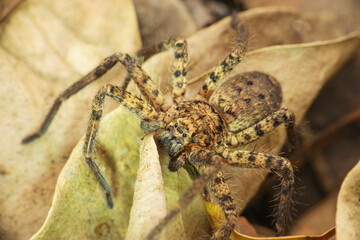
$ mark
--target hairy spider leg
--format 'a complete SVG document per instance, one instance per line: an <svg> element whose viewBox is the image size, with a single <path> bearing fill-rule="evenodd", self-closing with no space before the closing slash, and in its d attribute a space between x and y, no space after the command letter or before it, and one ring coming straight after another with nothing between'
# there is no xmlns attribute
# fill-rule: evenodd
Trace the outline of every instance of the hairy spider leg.
<svg viewBox="0 0 360 240"><path fill-rule="evenodd" d="M221 207L223 212L225 216L226 221L212 236L211 240L225 240L229 238L234 228L236 220L237 214L236 210L236 206L232 197L228 184L226 183L221 171L219 171L216 176L211 180L210 185L211 191L215 194L213 194L216 199Z"/></svg>
<svg viewBox="0 0 360 240"><path fill-rule="evenodd" d="M123 84L122 85L122 90L125 91L126 91L129 84L131 80L131 76L129 75L127 75L124 80Z"/></svg>
<svg viewBox="0 0 360 240"><path fill-rule="evenodd" d="M292 166L289 160L285 158L278 156L269 154L253 152L249 151L240 150L232 152L227 151L227 156L223 156L226 158L226 165L243 168L247 168L266 169L273 171L278 174L282 175L281 188L279 196L279 202L278 207L276 211L277 217L275 227L276 225L277 234L284 235L286 228L286 224L291 218L290 214L293 202L292 203L291 197L294 190L294 175Z"/></svg>
<svg viewBox="0 0 360 240"><path fill-rule="evenodd" d="M108 205L111 209L113 206L113 202L112 200L110 188L107 183L93 159L93 154L100 122L102 115L105 97L106 96L110 97L124 106L137 115L141 118L149 121L153 120L157 117L157 113L153 106L152 106L144 100L137 97L128 92L124 92L120 87L109 84L107 84L98 91L94 98L92 102L91 108L92 110L86 135L84 144L83 153L87 163L93 172L98 182L105 192Z"/></svg>
<svg viewBox="0 0 360 240"><path fill-rule="evenodd" d="M248 40L248 30L245 24L240 24L237 33L237 41L235 49L222 61L220 65L216 67L214 71L209 74L199 92L199 94L207 99L209 98L215 89L219 82L225 78L243 59L247 50Z"/></svg>
<svg viewBox="0 0 360 240"><path fill-rule="evenodd" d="M169 38L168 40L162 42L157 45L151 46L143 49L138 52L138 55L145 55L147 58L150 55L160 52L167 51L174 48L174 55L171 86L172 86L172 95L174 102L179 102L184 100L184 95L186 90L187 84L187 79L186 77L187 73L186 69L188 58L187 41L185 40L173 38Z"/></svg>
<svg viewBox="0 0 360 240"><path fill-rule="evenodd" d="M200 176L195 179L190 187L186 191L179 201L177 202L175 206L159 223L156 227L152 229L150 233L146 236L145 240L153 240L177 214L179 214L191 201L204 187L213 176L219 171L225 160L224 157L212 150L205 149L200 147L194 147L190 154L189 161L193 164L199 166L205 166Z"/></svg>
<svg viewBox="0 0 360 240"><path fill-rule="evenodd" d="M22 143L27 143L33 140L42 136L46 132L54 117L58 111L62 103L70 97L75 94L82 89L99 78L115 65L116 61L112 58L106 58L101 62L99 66L90 72L78 81L74 83L66 89L57 97L48 113L45 118L39 130L32 134L26 137L22 141Z"/></svg>
<svg viewBox="0 0 360 240"><path fill-rule="evenodd" d="M101 64L85 76L73 84L61 93L54 102L38 131L26 137L22 141L22 143L27 143L33 140L42 136L47 130L52 120L58 111L62 103L76 93L85 87L92 82L98 79L111 69L117 62L119 62L124 65L129 73L131 78L135 81L139 88L142 93L152 106L157 110L169 108L164 103L164 98L161 92L157 88L155 84L150 78L141 68L139 64L132 58L128 54L116 53L104 59Z"/></svg>
<svg viewBox="0 0 360 240"><path fill-rule="evenodd" d="M187 86L187 81L186 74L187 76L186 67L188 59L187 46L187 42L184 40L177 40L174 45L175 51L173 63L172 85L172 95L174 102L179 102L184 100L184 97Z"/></svg>
<svg viewBox="0 0 360 240"><path fill-rule="evenodd" d="M170 37L170 38L157 44L152 45L141 48L139 51L137 51L136 55L143 58L145 60L146 60L157 53L166 51L172 48L173 48L174 44L177 40L176 38L172 37Z"/></svg>
<svg viewBox="0 0 360 240"><path fill-rule="evenodd" d="M226 142L229 146L233 147L237 147L241 145L245 145L256 140L266 134L270 132L284 122L287 132L287 137L289 145L290 153L296 149L297 143L297 139L295 129L295 116L287 107L283 107L278 110L264 119L253 125L237 133L232 132L228 131L226 138Z"/></svg>

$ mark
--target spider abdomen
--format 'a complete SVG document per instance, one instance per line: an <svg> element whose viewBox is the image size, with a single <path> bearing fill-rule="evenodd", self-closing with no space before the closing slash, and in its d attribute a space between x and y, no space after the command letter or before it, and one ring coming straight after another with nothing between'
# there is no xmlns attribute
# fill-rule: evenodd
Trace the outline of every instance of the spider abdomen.
<svg viewBox="0 0 360 240"><path fill-rule="evenodd" d="M264 73L255 71L253 72L248 72L236 75L226 80L215 89L209 100L210 104L219 112L227 123L231 132L238 132L258 122L268 116L276 110L280 109L282 101L282 92L279 82L273 77Z"/></svg>

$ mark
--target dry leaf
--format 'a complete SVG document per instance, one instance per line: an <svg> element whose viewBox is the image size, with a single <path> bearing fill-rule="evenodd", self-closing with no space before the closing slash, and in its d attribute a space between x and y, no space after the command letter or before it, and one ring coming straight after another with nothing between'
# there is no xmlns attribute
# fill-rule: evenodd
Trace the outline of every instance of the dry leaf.
<svg viewBox="0 0 360 240"><path fill-rule="evenodd" d="M199 1L187 0L183 0L184 4L185 4L192 15L199 29L208 26L225 17L229 15L230 11L226 5L226 3L222 1Z"/></svg>
<svg viewBox="0 0 360 240"><path fill-rule="evenodd" d="M1 213L0 236L6 239L28 239L41 227L49 210L54 192L56 180L70 153L83 134L88 120L90 102L97 90L106 82L118 82L124 74L124 70L114 70L105 78L93 84L64 104L45 136L27 145L22 145L21 140L39 127L55 98L68 86L93 68L105 57L117 51L134 52L141 46L135 13L131 1L76 1L50 1L34 0L22 2L0 25L0 55L1 111L8 117L2 118L0 130L2 137L0 146L2 154L0 167L5 174L1 174L0 207Z"/></svg>
<svg viewBox="0 0 360 240"><path fill-rule="evenodd" d="M290 235L314 235L319 234L325 231L330 228L335 226L335 210L336 206L337 192L329 195L324 199L320 202L315 205L310 207L305 213L298 217L298 218L291 228Z"/></svg>
<svg viewBox="0 0 360 240"><path fill-rule="evenodd" d="M135 0L134 3L138 17L140 30L143 42L143 46L147 46L156 44L170 37L186 38L195 32L197 28L195 22L183 2L179 0Z"/></svg>
<svg viewBox="0 0 360 240"><path fill-rule="evenodd" d="M4 20L8 15L8 14L16 8L23 0L2 0L0 3L0 22Z"/></svg>
<svg viewBox="0 0 360 240"><path fill-rule="evenodd" d="M326 0L319 0L315 1L309 0L294 0L290 1L276 0L234 0L237 1L241 1L247 9L270 6L277 7L290 7L298 10L304 15L308 15L318 19L318 23L314 24L325 25L329 26L326 28L327 32L321 32L321 34L335 34L340 31L342 32L349 33L355 30L359 30L360 18L359 12L360 10L360 5L358 1L354 0L334 0L330 1ZM335 29L342 25L342 29Z"/></svg>
<svg viewBox="0 0 360 240"><path fill-rule="evenodd" d="M340 192L338 196L337 208L336 213L336 224L337 228L336 239L341 240L356 240L360 238L360 217L360 178L360 162L358 162L356 166L349 172L344 181L341 187Z"/></svg>
<svg viewBox="0 0 360 240"><path fill-rule="evenodd" d="M167 206L166 204L165 189L164 183L162 178L162 174L159 162L159 156L156 144L153 138L153 134L144 137L143 141L141 142L139 167L135 184L133 203L130 214L129 227L128 227L125 239L132 240L140 240L165 217Z"/></svg>

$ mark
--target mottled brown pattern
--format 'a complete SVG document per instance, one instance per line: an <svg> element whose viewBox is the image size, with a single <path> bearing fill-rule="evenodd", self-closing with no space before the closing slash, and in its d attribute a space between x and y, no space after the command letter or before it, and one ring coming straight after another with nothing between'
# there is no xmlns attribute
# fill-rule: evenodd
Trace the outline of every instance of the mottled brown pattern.
<svg viewBox="0 0 360 240"><path fill-rule="evenodd" d="M146 239L154 239L177 214L182 211L197 194L209 183L209 187L224 213L226 221L212 236L211 240L224 240L229 238L233 230L237 215L236 208L228 186L221 172L221 166L230 165L234 167L268 169L276 172L283 176L277 212L276 228L279 234L284 234L286 224L290 218L291 196L293 191L294 177L293 170L290 163L287 159L274 155L244 151L231 151L228 147L234 147L254 141L284 122L287 129L291 150L296 146L296 137L294 129L295 117L287 108L281 108L281 89L279 83L272 77L266 74L258 72L250 72L237 75L225 81L221 82L230 71L242 60L246 52L248 32L242 23L239 27L236 47L214 71L210 73L199 93L199 100L183 101L186 87L187 44L185 40L177 40L173 38L147 50L160 51L175 48L174 53L172 87L172 95L174 104L170 107L164 103L163 95L156 85L135 60L126 54L117 53L107 58L94 70L64 91L56 100L49 112L39 131L24 139L24 144L42 135L46 130L62 102L90 83L101 77L118 62L122 63L128 71L130 76L136 83L145 99L139 98L125 91L125 87L119 87L108 84L101 88L94 98L91 106L92 110L83 150L85 159L105 193L109 208L113 207L110 188L93 159L95 145L104 103L106 96L110 97L126 107L142 119L141 128L146 132L155 131L160 144L167 150L170 156L169 169L175 171L184 166L194 180L193 183L178 202L175 207L148 235Z"/></svg>
<svg viewBox="0 0 360 240"><path fill-rule="evenodd" d="M201 101L184 101L172 106L168 111L165 116L166 119L172 119L167 124L166 130L161 133L160 138L161 142L170 150L170 146L167 143L167 138L175 138L180 140L178 141L183 141L183 146L194 145L205 147L213 147L224 141L224 135L226 131L226 127L225 123L220 116L208 103Z"/></svg>
<svg viewBox="0 0 360 240"><path fill-rule="evenodd" d="M209 100L210 104L214 106L222 115L229 124L230 130L232 132L238 132L263 119L268 116L281 107L282 95L280 84L270 75L255 71L237 75L220 84L213 93Z"/></svg>

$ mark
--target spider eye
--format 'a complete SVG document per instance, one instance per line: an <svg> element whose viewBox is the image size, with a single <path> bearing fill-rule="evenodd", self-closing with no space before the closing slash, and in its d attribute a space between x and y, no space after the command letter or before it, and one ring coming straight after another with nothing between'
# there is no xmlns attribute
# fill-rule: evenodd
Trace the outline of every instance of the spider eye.
<svg viewBox="0 0 360 240"><path fill-rule="evenodd" d="M176 129L178 126L178 124L176 122L174 126Z"/></svg>
<svg viewBox="0 0 360 240"><path fill-rule="evenodd" d="M186 138L188 136L186 135L188 134L184 133L183 132L182 137Z"/></svg>

